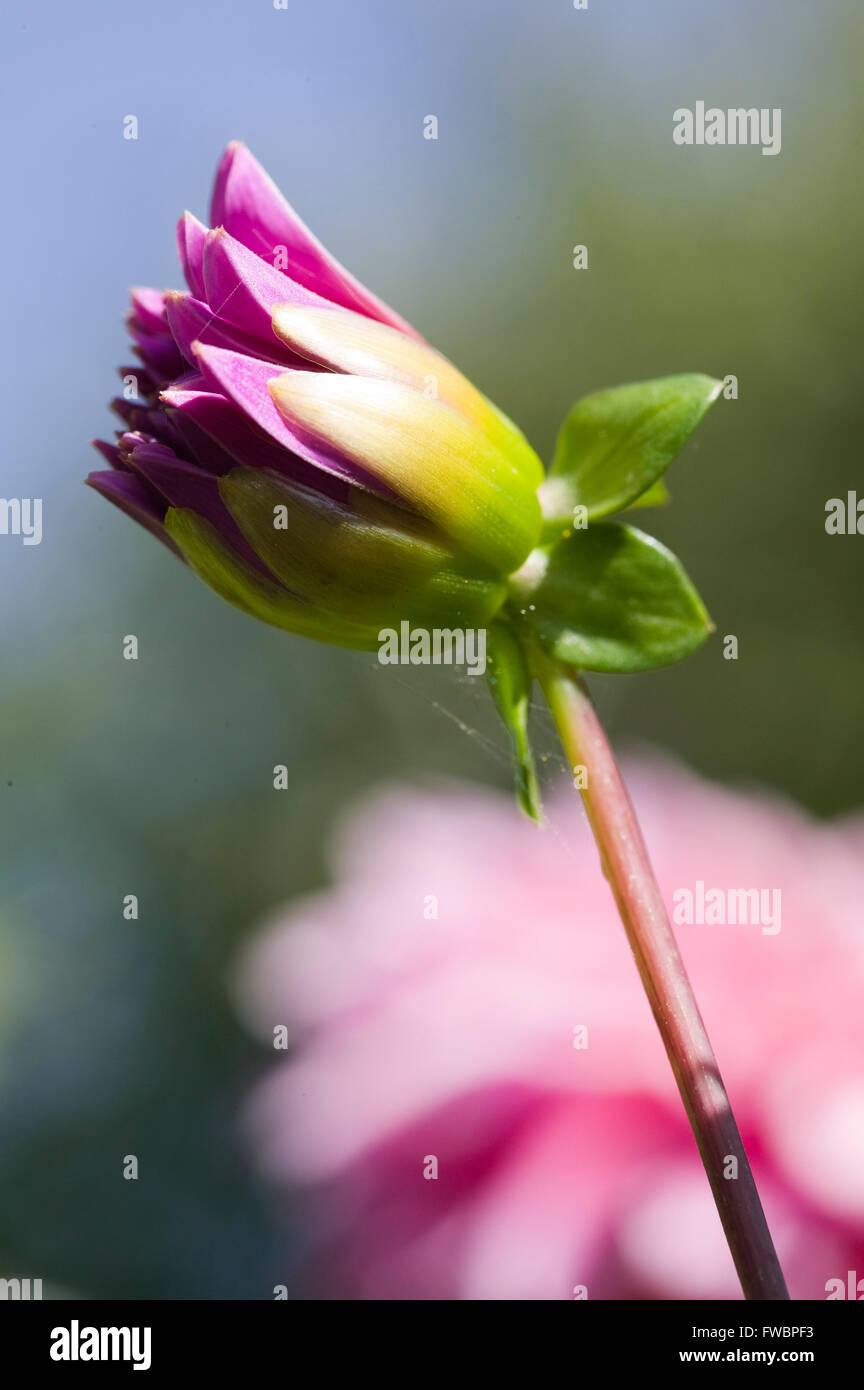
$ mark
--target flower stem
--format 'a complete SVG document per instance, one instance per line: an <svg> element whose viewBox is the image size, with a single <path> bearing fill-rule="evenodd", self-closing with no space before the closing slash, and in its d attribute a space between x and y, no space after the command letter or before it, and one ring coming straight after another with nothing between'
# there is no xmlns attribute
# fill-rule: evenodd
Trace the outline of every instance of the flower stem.
<svg viewBox="0 0 864 1390"><path fill-rule="evenodd" d="M543 689L571 767L585 768L583 801L600 854L603 870L611 887L698 1146L746 1300L783 1300L789 1297L743 1144L708 1036L690 985L649 859L636 816L608 741L582 679L536 652L532 654L534 669ZM737 1160L737 1178L727 1177L730 1156Z"/></svg>

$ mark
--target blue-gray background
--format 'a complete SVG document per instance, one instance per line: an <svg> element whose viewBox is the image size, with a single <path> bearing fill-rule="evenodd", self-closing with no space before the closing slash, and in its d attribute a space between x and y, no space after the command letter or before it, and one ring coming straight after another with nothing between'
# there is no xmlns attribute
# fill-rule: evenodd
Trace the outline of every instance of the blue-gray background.
<svg viewBox="0 0 864 1390"><path fill-rule="evenodd" d="M564 411L580 393L619 382L690 369L739 376L740 400L719 403L671 476L674 506L648 523L682 553L716 620L719 634L681 669L595 684L615 738L658 741L714 776L770 782L828 816L861 797L861 538L825 536L824 501L860 484L861 7L852 0L595 0L581 13L567 0L321 0L276 11L271 0L152 0L144 6L50 0L4 9L2 45L3 167L2 495L44 498L44 541L36 548L0 535L2 895L0 910L0 1274L40 1277L78 1293L122 1297L261 1297L290 1276L290 1246L273 1228L235 1120L246 1087L269 1060L246 1038L227 1001L233 959L263 911L326 879L326 839L337 807L383 776L454 773L505 784L503 763L446 715L466 721L504 748L482 696L466 680L390 679L370 659L296 641L237 615L80 482L94 463L86 441L113 428L104 403L116 390L115 364L129 359L121 320L129 284L178 285L173 224L185 206L206 218L210 175L227 140L244 138L327 246L448 354L521 424L546 457ZM671 143L672 111L702 99L721 106L782 107L783 152L771 159L752 149L679 149ZM290 792L272 791L273 764L289 765ZM121 898L138 893L140 921L122 921ZM121 1180L124 1154L139 1155L141 1180ZM739 661L721 659L723 634L739 636ZM121 659L124 634L139 636L138 663ZM573 244L588 244L589 270L571 269ZM439 118L438 142L421 137L426 114ZM139 117L140 139L121 138L127 114Z"/></svg>

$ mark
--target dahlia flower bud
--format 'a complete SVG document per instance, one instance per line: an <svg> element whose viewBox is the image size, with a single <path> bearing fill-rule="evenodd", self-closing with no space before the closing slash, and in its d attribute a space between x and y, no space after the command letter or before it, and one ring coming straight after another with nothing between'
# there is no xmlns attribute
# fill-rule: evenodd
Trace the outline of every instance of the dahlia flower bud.
<svg viewBox="0 0 864 1390"><path fill-rule="evenodd" d="M703 604L676 557L642 531L609 519L614 513L667 500L662 475L718 393L721 384L701 374L682 375L596 393L577 402L562 427L549 475L519 429L398 315L354 278L318 243L245 147L234 143L219 163L211 205L211 231L187 212L177 228L186 291L133 290L128 325L140 366L120 368L124 394L112 403L124 426L113 443L96 441L109 469L91 474L87 482L166 544L220 595L250 615L303 636L366 650L380 649L385 632L407 625L425 630L488 629L490 691L510 734L521 805L535 818L541 812L528 730L532 683L545 659L570 668L617 672L641 670L675 661L698 646L712 628Z"/></svg>
<svg viewBox="0 0 864 1390"><path fill-rule="evenodd" d="M142 368L123 368L124 396L113 403L125 426L115 444L97 443L110 468L87 479L103 495L160 537L216 591L243 610L287 630L343 645L375 650L381 629L405 619L429 626L483 627L507 600L506 576L517 570L540 539L542 464L517 428L403 320L355 280L314 238L243 145L233 144L219 166L211 206L212 231L186 213L178 227L178 248L188 287L185 293L135 289L128 324Z"/></svg>

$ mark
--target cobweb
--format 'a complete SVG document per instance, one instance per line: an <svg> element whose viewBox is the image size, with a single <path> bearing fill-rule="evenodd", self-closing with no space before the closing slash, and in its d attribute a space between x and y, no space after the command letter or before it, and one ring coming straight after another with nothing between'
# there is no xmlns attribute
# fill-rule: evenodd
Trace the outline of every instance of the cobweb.
<svg viewBox="0 0 864 1390"><path fill-rule="evenodd" d="M557 780L563 776L572 781L572 772L558 740L547 706L535 688L530 707L530 731L544 803L544 828L553 834L569 858L575 863L579 861L568 834L557 819L550 814L549 795ZM455 725L459 732L471 739L497 767L506 771L512 784L512 761L508 737L503 724L496 716L497 733L492 737L478 728L457 710L424 689L420 681L406 679L401 668L388 667L388 676L414 697L434 710L437 715ZM485 681L454 670L448 672L453 684L461 699L476 708L489 707L491 700ZM514 814L521 814L516 805L514 792Z"/></svg>

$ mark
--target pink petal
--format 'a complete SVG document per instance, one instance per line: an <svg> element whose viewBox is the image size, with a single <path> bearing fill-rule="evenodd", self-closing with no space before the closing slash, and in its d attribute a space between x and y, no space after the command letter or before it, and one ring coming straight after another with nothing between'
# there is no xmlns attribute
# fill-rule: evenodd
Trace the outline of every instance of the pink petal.
<svg viewBox="0 0 864 1390"><path fill-rule="evenodd" d="M189 508L212 525L237 553L272 582L277 582L242 535L223 503L219 491L217 477L196 464L180 460L168 449L161 445L137 442L127 456L137 474L144 477L172 507Z"/></svg>
<svg viewBox="0 0 864 1390"><path fill-rule="evenodd" d="M148 287L133 287L130 296L132 308L131 316L136 322L136 326L144 333L164 334L166 330L165 309L165 297L163 292Z"/></svg>
<svg viewBox="0 0 864 1390"><path fill-rule="evenodd" d="M178 431L197 456L196 432L204 432L232 457L235 463L251 468L271 470L320 490L325 478L333 478L331 474L323 475L320 469L274 442L249 423L245 415L230 401L221 395L199 391L169 391L163 393L163 399L170 408L171 417Z"/></svg>
<svg viewBox="0 0 864 1390"><path fill-rule="evenodd" d="M278 342L271 324L272 308L281 301L327 306L328 301L292 281L255 255L221 228L206 234L203 263L206 300L214 314L226 319L244 331L258 338L268 347Z"/></svg>
<svg viewBox="0 0 864 1390"><path fill-rule="evenodd" d="M337 454L328 452L319 445L313 445L285 422L277 410L267 387L267 382L281 372L281 368L263 360L199 343L195 347L196 359L210 385L227 397L256 425L284 448L331 474L349 479L385 496L391 496L390 492L364 471Z"/></svg>
<svg viewBox="0 0 864 1390"><path fill-rule="evenodd" d="M206 297L203 273L203 259L204 247L207 230L188 210L177 224L178 251L185 278L193 295L202 300Z"/></svg>
<svg viewBox="0 0 864 1390"><path fill-rule="evenodd" d="M164 543L175 553L180 554L165 532L162 522L166 508L160 496L145 480L125 471L98 472L90 473L85 482Z"/></svg>
<svg viewBox="0 0 864 1390"><path fill-rule="evenodd" d="M177 346L188 362L195 363L192 345L195 341L249 355L267 357L272 347L272 360L285 361L288 366L308 368L309 364L273 337L272 343L263 344L260 339L248 334L214 314L207 304L189 294L171 293L166 296L167 321Z"/></svg>
<svg viewBox="0 0 864 1390"><path fill-rule="evenodd" d="M397 328L415 338L420 336L411 326L364 286L331 255L305 225L263 168L241 142L231 142L218 167L211 203L211 225L222 226L234 237L273 266L279 253L284 258L286 276L334 303L360 312Z"/></svg>
<svg viewBox="0 0 864 1390"><path fill-rule="evenodd" d="M650 1168L663 1162L678 1146L679 1128L659 1106L641 1097L583 1096L550 1101L546 1113L526 1129L509 1157L477 1199L468 1218L472 1230L462 1265L460 1298L470 1300L573 1300L576 1285L587 1289L588 1299L602 1294L594 1278L609 1232L615 1227L632 1185Z"/></svg>

